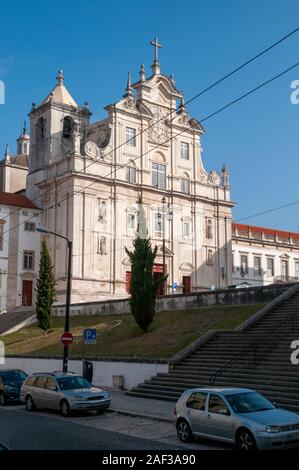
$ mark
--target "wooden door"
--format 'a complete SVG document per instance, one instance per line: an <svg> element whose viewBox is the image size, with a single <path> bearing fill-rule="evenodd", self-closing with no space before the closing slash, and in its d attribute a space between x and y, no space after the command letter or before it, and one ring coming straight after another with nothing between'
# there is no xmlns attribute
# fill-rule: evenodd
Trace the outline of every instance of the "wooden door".
<svg viewBox="0 0 299 470"><path fill-rule="evenodd" d="M29 280L23 280L22 291L22 306L32 306L32 301L33 285L33 281Z"/></svg>
<svg viewBox="0 0 299 470"><path fill-rule="evenodd" d="M191 291L191 277L189 276L183 276L183 293L190 293Z"/></svg>

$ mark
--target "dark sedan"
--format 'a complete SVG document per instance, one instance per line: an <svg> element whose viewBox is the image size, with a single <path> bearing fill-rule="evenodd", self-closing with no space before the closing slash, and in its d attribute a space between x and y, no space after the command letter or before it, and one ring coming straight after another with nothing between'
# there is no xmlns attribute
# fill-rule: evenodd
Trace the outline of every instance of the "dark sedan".
<svg viewBox="0 0 299 470"><path fill-rule="evenodd" d="M20 397L20 390L22 385L24 381L28 375L24 371L16 369L8 369L4 370L0 370L0 406L5 406L9 402L14 402L19 401Z"/></svg>

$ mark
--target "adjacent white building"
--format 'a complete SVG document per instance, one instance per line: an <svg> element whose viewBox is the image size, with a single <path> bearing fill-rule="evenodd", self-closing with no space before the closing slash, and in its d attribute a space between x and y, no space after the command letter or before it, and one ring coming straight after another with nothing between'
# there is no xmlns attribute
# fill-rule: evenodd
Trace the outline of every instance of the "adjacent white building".
<svg viewBox="0 0 299 470"><path fill-rule="evenodd" d="M24 195L20 194L0 192L0 312L2 313L20 306L28 307L34 305L35 299L35 286L37 275L39 270L40 248L40 234L34 230L39 221L39 216L40 210Z"/></svg>
<svg viewBox="0 0 299 470"><path fill-rule="evenodd" d="M4 159L0 161L0 191L4 192L13 193L23 191L26 189L26 180L28 172L28 161L30 146L30 137L27 131L26 125L24 122L24 127L22 133L17 140L17 151L16 155L11 155L8 144L6 147Z"/></svg>
<svg viewBox="0 0 299 470"><path fill-rule="evenodd" d="M232 247L232 261L233 259L232 274L233 284L264 285L275 283L290 282L299 282L299 233L295 233L273 229L236 223L233 224Z"/></svg>

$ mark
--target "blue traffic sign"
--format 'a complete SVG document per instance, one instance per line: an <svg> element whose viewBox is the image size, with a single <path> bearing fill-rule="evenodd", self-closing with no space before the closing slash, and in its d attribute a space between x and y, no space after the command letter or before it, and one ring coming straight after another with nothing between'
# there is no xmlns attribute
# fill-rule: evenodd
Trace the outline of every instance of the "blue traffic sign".
<svg viewBox="0 0 299 470"><path fill-rule="evenodd" d="M84 330L83 336L84 342L84 344L96 344L97 336L96 329L94 328L87 328L85 329Z"/></svg>
<svg viewBox="0 0 299 470"><path fill-rule="evenodd" d="M177 288L177 284L175 281L172 285L172 288L175 289Z"/></svg>

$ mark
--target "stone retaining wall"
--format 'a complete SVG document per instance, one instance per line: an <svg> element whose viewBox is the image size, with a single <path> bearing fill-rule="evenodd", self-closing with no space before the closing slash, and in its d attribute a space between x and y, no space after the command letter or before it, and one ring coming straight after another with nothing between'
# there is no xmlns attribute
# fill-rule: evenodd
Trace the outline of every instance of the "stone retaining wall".
<svg viewBox="0 0 299 470"><path fill-rule="evenodd" d="M280 295L295 284L272 284L274 285L252 287L239 289L227 289L215 291L208 291L186 294L177 294L158 297L156 303L157 311L170 310L181 310L191 308L212 306L213 305L236 305L264 303L268 303ZM103 301L85 303L71 304L71 315L96 315L125 314L130 313L129 299L116 299ZM53 316L60 316L65 314L65 305L56 305L53 309Z"/></svg>

